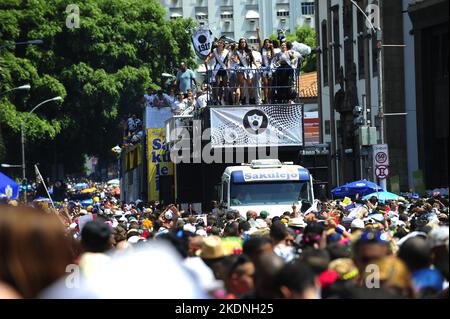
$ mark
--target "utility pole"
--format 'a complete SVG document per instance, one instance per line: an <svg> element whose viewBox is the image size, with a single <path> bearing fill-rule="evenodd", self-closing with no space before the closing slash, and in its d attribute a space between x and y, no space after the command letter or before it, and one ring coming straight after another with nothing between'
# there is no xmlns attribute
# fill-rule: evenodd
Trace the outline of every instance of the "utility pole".
<svg viewBox="0 0 450 319"><path fill-rule="evenodd" d="M378 0L378 15L379 13L378 21L380 25L374 26L371 20L364 11L358 5L354 0L349 0L360 12L365 18L368 24L376 37L377 41L377 57L378 75L377 79L378 83L378 114L376 115L379 120L380 144L385 144L384 123L384 105L383 98L384 100L383 87L383 58L382 54L383 44L383 36L381 26L381 15L380 13L382 5L382 0ZM380 179L380 186L386 191L386 179Z"/></svg>
<svg viewBox="0 0 450 319"><path fill-rule="evenodd" d="M24 191L24 200L25 206L27 203L27 197L28 183L26 179L26 175L25 150L25 142L24 125L24 121L22 121L21 124L21 138L22 158L22 175L23 177L22 181L25 181L26 185L25 184L26 187Z"/></svg>
<svg viewBox="0 0 450 319"><path fill-rule="evenodd" d="M383 99L384 101L383 90L383 67L382 50L383 46L382 41L382 30L379 28L376 33L377 38L377 42L378 76L378 94L379 104L378 115L377 115L380 119L380 144L385 144L384 123L384 104ZM386 185L386 179L380 179L380 185L385 191L387 190ZM382 1L380 0L380 5Z"/></svg>

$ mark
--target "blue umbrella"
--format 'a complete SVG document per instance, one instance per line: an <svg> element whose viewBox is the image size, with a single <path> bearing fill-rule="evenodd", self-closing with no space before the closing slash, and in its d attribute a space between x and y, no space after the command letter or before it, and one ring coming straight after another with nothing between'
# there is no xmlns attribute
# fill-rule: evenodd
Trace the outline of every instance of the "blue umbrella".
<svg viewBox="0 0 450 319"><path fill-rule="evenodd" d="M8 199L17 199L19 195L19 185L14 181L4 174L0 172L0 198L4 197Z"/></svg>
<svg viewBox="0 0 450 319"><path fill-rule="evenodd" d="M363 199L368 199L373 196L377 197L379 201L383 202L389 200L398 200L399 196L399 195L390 192L384 191L380 191L382 192L375 192L364 196Z"/></svg>
<svg viewBox="0 0 450 319"><path fill-rule="evenodd" d="M88 188L88 184L86 183L78 183L74 185L74 188L79 189L81 189Z"/></svg>
<svg viewBox="0 0 450 319"><path fill-rule="evenodd" d="M93 203L93 199L87 199L82 201L81 200L81 204L85 207L92 205L93 205L94 201Z"/></svg>
<svg viewBox="0 0 450 319"><path fill-rule="evenodd" d="M384 191L381 187L374 183L366 180L355 181L335 188L331 192L334 198L338 198L351 197L355 196L357 194L362 195L366 195L378 191Z"/></svg>

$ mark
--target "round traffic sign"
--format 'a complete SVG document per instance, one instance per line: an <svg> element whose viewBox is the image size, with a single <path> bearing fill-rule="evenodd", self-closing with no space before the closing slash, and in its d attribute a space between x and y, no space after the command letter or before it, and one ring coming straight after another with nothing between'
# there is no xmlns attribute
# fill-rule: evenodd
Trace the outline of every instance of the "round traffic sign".
<svg viewBox="0 0 450 319"><path fill-rule="evenodd" d="M386 153L382 151L381 151L377 153L376 153L375 157L375 161L380 164L384 164L387 161L388 157Z"/></svg>
<svg viewBox="0 0 450 319"><path fill-rule="evenodd" d="M375 173L377 177L377 178L381 179L385 179L389 174L389 170L388 166L384 165L380 165L375 168Z"/></svg>

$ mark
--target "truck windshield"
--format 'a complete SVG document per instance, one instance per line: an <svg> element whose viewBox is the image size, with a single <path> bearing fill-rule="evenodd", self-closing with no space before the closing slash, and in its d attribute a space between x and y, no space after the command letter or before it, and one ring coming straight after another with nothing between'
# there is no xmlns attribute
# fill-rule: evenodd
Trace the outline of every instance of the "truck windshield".
<svg viewBox="0 0 450 319"><path fill-rule="evenodd" d="M232 183L230 189L230 205L235 206L258 205L265 204L269 205L280 204L291 204L300 200L306 200L311 201L311 193L309 185L309 181L291 181L281 182L266 182L244 183Z"/></svg>

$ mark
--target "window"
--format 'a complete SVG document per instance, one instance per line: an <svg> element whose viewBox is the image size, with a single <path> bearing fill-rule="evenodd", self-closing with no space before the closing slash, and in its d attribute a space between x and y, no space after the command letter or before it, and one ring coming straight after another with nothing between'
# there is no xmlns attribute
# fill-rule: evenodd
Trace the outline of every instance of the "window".
<svg viewBox="0 0 450 319"><path fill-rule="evenodd" d="M223 19L232 19L233 17L233 13L231 12L222 12L221 17Z"/></svg>
<svg viewBox="0 0 450 319"><path fill-rule="evenodd" d="M372 33L372 76L378 76L378 59L377 40L377 36L370 28L370 32ZM372 4L374 4L378 5L378 3L377 1L373 1Z"/></svg>
<svg viewBox="0 0 450 319"><path fill-rule="evenodd" d="M223 182L222 195L222 200L224 203L228 203L228 180L224 180Z"/></svg>
<svg viewBox="0 0 450 319"><path fill-rule="evenodd" d="M182 15L180 13L174 12L170 15L170 19L173 20L175 19L182 18Z"/></svg>
<svg viewBox="0 0 450 319"><path fill-rule="evenodd" d="M208 19L208 15L205 13L200 12L196 14L196 19L199 20L206 20Z"/></svg>
<svg viewBox="0 0 450 319"><path fill-rule="evenodd" d="M258 44L258 40L257 37L252 36L247 39L249 44Z"/></svg>
<svg viewBox="0 0 450 319"><path fill-rule="evenodd" d="M334 53L334 72L336 78L337 73L338 74L339 74L340 64L340 32L339 27L340 29L339 20L339 6L336 6L332 8L333 30ZM337 79L335 78L335 83Z"/></svg>
<svg viewBox="0 0 450 319"><path fill-rule="evenodd" d="M315 11L315 6L314 2L306 2L302 3L301 4L302 15L314 15Z"/></svg>
<svg viewBox="0 0 450 319"><path fill-rule="evenodd" d="M289 16L289 11L287 10L280 10L278 11L277 12L277 17L285 17Z"/></svg>
<svg viewBox="0 0 450 319"><path fill-rule="evenodd" d="M373 77L378 76L378 56L377 41L376 36L374 33L372 36L372 75Z"/></svg>
<svg viewBox="0 0 450 319"><path fill-rule="evenodd" d="M324 86L328 86L328 46L327 25L327 21L323 20L321 24L321 35L322 59L323 76L323 80Z"/></svg>
<svg viewBox="0 0 450 319"><path fill-rule="evenodd" d="M365 19L363 15L358 12L357 17L357 30L358 34L357 39L358 39L357 43L358 47L358 71L359 79L361 79L365 77L365 73L364 54L364 37ZM362 1L358 1L358 5L360 6L363 4Z"/></svg>
<svg viewBox="0 0 450 319"><path fill-rule="evenodd" d="M342 15L343 15L344 37L344 62L346 74L347 74L354 62L353 56L353 5L349 0L345 0Z"/></svg>

